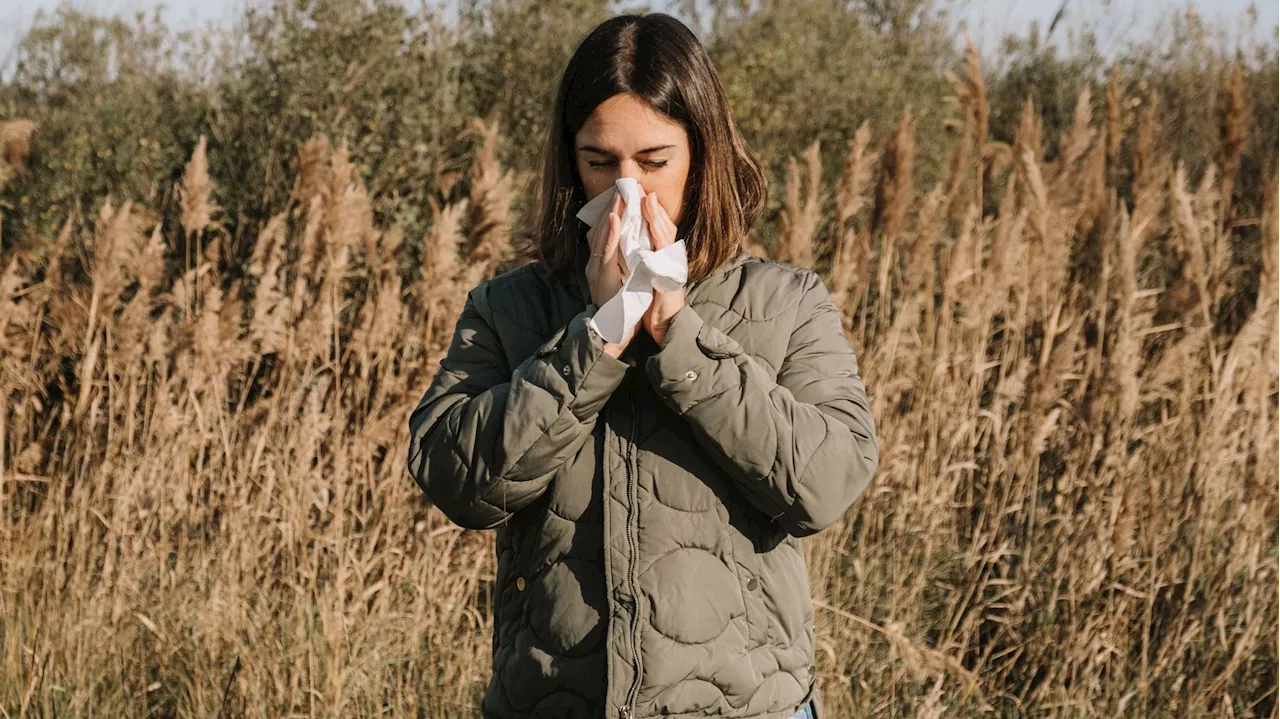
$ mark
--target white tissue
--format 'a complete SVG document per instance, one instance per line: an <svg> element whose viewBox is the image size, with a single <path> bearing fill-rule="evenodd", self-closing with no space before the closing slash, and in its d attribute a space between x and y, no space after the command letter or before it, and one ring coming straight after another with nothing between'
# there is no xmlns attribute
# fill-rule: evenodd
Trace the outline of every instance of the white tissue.
<svg viewBox="0 0 1280 719"><path fill-rule="evenodd" d="M619 178L615 185L588 202L576 215L591 228L605 218L616 193L622 193L624 204L619 247L628 270L621 290L601 306L589 322L608 343L619 343L629 329L634 327L651 305L653 288L665 292L677 290L686 284L688 273L686 246L682 239L656 253L652 247L647 225L642 216L640 203L644 195L638 182L631 178Z"/></svg>

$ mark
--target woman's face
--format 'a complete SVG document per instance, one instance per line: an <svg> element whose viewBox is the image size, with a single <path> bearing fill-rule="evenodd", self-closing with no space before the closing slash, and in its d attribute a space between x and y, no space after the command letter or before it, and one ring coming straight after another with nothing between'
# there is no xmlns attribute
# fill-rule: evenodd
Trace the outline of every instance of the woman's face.
<svg viewBox="0 0 1280 719"><path fill-rule="evenodd" d="M618 178L627 177L635 179L646 193L656 193L660 203L675 224L680 224L683 201L691 160L688 134L683 127L655 110L632 94L618 94L598 106L575 136L575 152L576 164L588 201L614 185Z"/></svg>

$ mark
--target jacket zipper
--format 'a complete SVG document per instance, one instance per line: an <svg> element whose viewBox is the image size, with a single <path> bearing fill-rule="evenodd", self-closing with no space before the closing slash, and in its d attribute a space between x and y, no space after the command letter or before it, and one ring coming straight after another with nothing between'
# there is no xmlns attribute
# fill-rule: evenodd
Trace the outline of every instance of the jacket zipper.
<svg viewBox="0 0 1280 719"><path fill-rule="evenodd" d="M634 716L635 704L640 686L641 674L641 665L639 651L639 607L637 565L638 553L638 539L636 535L638 528L638 491L632 465L637 421L634 396L629 394L629 406L630 412L627 444L625 452L628 504L627 523L628 561L628 586L631 600L630 639L634 669L633 676L622 711L622 719L629 719Z"/></svg>

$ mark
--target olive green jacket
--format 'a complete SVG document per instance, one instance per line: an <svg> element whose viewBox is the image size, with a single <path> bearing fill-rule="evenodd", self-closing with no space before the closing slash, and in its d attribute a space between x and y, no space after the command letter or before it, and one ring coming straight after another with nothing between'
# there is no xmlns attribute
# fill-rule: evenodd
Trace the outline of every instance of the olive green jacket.
<svg viewBox="0 0 1280 719"><path fill-rule="evenodd" d="M549 275L541 264L526 265L482 284L470 293L442 367L410 419L409 469L432 503L457 524L470 528L498 528L492 677L482 705L485 718L743 717L785 719L815 695L813 611L800 539L838 520L871 482L879 455L868 398L836 307L815 273L743 253L688 290L687 303L670 324L666 346L660 349L642 329L620 361L604 352L602 339L585 322L595 312L582 271L568 281Z"/></svg>

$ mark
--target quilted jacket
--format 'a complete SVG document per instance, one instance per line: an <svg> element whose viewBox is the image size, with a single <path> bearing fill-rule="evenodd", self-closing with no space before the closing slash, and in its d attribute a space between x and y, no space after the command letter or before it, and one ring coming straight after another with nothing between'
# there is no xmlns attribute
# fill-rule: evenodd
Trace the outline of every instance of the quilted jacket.
<svg viewBox="0 0 1280 719"><path fill-rule="evenodd" d="M743 253L688 289L686 306L675 316L662 349L641 329L620 361L604 352L601 338L585 323L595 310L584 276L585 246L574 278L554 277L536 262L485 282L470 292L441 369L410 418L409 470L430 501L454 522L470 529L498 528L492 674L480 711L489 718L624 719L655 717L729 717L785 719L815 695L813 611L800 539L838 520L872 480L879 454L868 399L836 307L815 273Z"/></svg>

